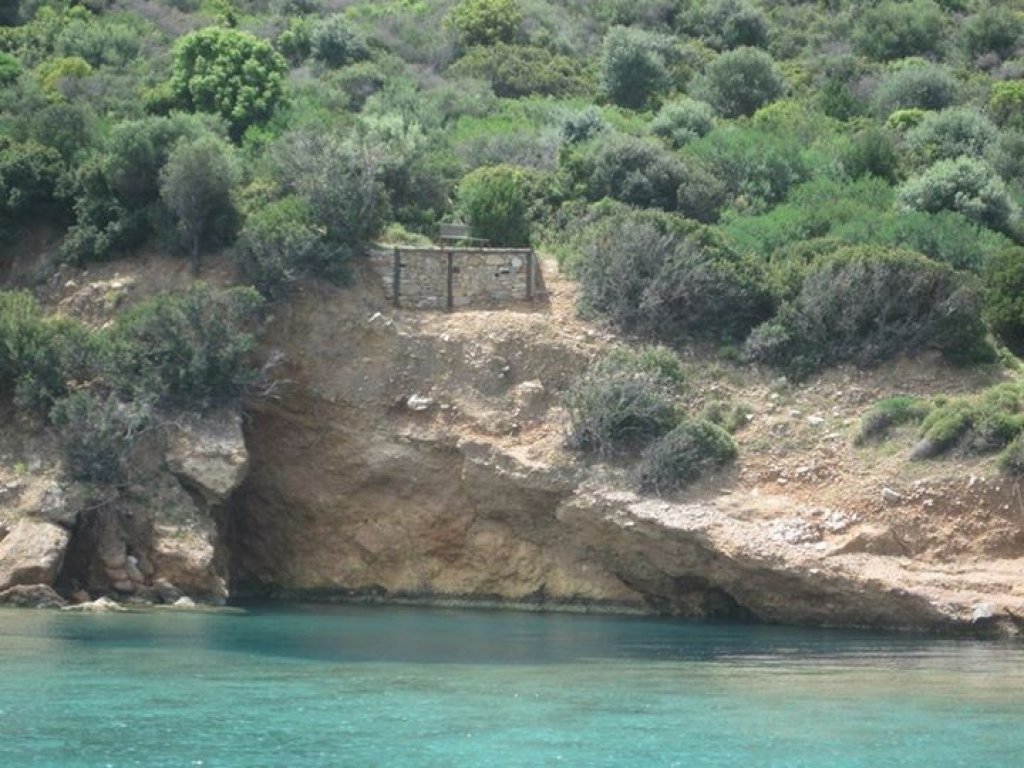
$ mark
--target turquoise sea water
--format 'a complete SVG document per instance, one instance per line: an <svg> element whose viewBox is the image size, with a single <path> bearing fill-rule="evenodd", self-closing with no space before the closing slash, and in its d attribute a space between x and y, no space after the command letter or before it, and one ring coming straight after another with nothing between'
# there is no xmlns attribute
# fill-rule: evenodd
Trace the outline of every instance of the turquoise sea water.
<svg viewBox="0 0 1024 768"><path fill-rule="evenodd" d="M937 768L1024 767L1024 644L931 640L890 635L676 622L634 618L393 608L301 606L250 610L239 615L149 613L87 616L38 611L0 610L0 767L19 766L679 766Z"/></svg>

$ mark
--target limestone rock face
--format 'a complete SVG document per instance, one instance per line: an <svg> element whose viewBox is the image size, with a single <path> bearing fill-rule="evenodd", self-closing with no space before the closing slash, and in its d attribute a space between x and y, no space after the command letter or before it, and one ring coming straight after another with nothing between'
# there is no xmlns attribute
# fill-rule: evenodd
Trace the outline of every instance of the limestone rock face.
<svg viewBox="0 0 1024 768"><path fill-rule="evenodd" d="M36 584L53 585L62 565L69 538L68 532L59 526L46 522L27 519L22 519L14 525L10 532L0 543L0 591L16 585Z"/></svg>
<svg viewBox="0 0 1024 768"><path fill-rule="evenodd" d="M341 295L316 287L279 309L267 342L286 354L288 388L279 399L252 402L246 427L251 470L228 506L232 575L240 593L302 597L337 596L475 600L629 610L694 617L740 617L780 623L970 631L1020 627L1024 609L1024 535L1015 540L979 518L967 536L1004 539L1007 553L980 562L960 553L923 555L912 548L939 536L923 525L920 535L905 523L906 507L878 498L878 485L870 485L871 500L880 507L867 517L863 508L831 507L783 493L784 484L732 483L719 477L673 502L623 491L623 468L586 464L564 449L566 417L558 397L601 349L593 337L564 321L529 313L503 312L440 315L393 312L357 293ZM408 407L410 392L434 401L424 410Z"/></svg>
<svg viewBox="0 0 1024 768"><path fill-rule="evenodd" d="M233 411L222 411L200 416L194 416L183 420L178 430L171 436L167 456L168 468L184 484L201 495L209 506L222 503L240 483L248 470L248 456L242 431L240 415Z"/></svg>

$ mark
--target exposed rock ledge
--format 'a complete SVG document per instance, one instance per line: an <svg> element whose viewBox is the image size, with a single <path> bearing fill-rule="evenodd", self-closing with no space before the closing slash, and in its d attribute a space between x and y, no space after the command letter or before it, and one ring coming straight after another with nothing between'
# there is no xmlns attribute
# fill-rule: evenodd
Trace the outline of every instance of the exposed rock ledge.
<svg viewBox="0 0 1024 768"><path fill-rule="evenodd" d="M615 490L616 469L585 466L561 449L563 423L556 396L600 348L602 340L544 313L505 312L434 316L389 311L371 296L312 288L279 312L269 342L287 353L290 388L280 401L254 403L246 431L253 471L231 502L232 573L240 595L491 601L558 607L569 605L693 616L737 616L782 623L936 630L1015 631L1024 615L1024 560L994 556L930 557L925 533L917 549L884 525L836 507L823 509L751 487L706 488L674 503ZM521 403L524 384L535 394L526 414Z"/></svg>

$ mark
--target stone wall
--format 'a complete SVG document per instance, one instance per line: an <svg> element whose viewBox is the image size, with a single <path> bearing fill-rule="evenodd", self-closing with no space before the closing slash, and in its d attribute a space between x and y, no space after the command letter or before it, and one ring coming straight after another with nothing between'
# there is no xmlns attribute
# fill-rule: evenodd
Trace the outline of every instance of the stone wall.
<svg viewBox="0 0 1024 768"><path fill-rule="evenodd" d="M390 248L381 246L371 250L371 263L379 276L389 299L399 307L442 310L478 306L492 306L535 298L538 283L537 262L534 252L528 249L464 248Z"/></svg>

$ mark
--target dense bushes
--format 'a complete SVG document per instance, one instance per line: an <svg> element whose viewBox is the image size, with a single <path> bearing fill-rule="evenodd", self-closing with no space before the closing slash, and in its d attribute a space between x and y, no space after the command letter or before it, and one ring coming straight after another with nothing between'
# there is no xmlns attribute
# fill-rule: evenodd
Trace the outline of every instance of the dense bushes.
<svg viewBox="0 0 1024 768"><path fill-rule="evenodd" d="M808 269L796 298L782 306L777 317L756 329L746 343L748 357L784 368L799 376L836 362L851 361L861 365L873 365L899 353L935 349L955 360L970 362L992 358L981 319L981 293L978 284L946 267L913 253L873 247L849 247L840 249Z"/></svg>
<svg viewBox="0 0 1024 768"><path fill-rule="evenodd" d="M687 338L716 338L722 340L741 340L751 327L771 315L771 302L764 285L764 275L757 264L737 255L708 230L673 221L670 217L655 217L627 211L597 223L585 234L582 255L575 268L581 284L581 308L606 319L623 330L676 343Z"/></svg>
<svg viewBox="0 0 1024 768"><path fill-rule="evenodd" d="M999 339L1018 355L1024 354L1024 250L1007 248L1001 253L991 259L987 266L985 278L988 289L986 296L985 317L990 326Z"/></svg>
<svg viewBox="0 0 1024 768"><path fill-rule="evenodd" d="M13 388L15 405L25 411L48 414L65 447L68 471L76 478L111 483L121 478L122 464L135 436L153 417L155 407L198 409L238 397L255 376L251 355L260 300L253 290L240 288L216 291L199 283L183 295L151 298L120 317L112 327L93 331L71 320L45 316L36 302L25 293L0 292L0 386Z"/></svg>
<svg viewBox="0 0 1024 768"><path fill-rule="evenodd" d="M689 419L684 416L675 403L684 379L677 358L665 348L642 347L637 350L616 349L599 362L569 389L564 400L570 417L569 446L607 458L641 457L633 473L640 490L659 493L677 490L690 484L705 474L734 460L737 452L732 438L720 427L704 419Z"/></svg>
<svg viewBox="0 0 1024 768"><path fill-rule="evenodd" d="M854 34L854 41L859 51L872 58L880 60L890 60L916 56L925 56L937 52L943 42L945 22L941 8L931 0L912 0L908 2L884 2L876 6L864 9L859 16Z"/></svg>
<svg viewBox="0 0 1024 768"><path fill-rule="evenodd" d="M934 164L920 175L909 180L900 187L898 197L900 204L908 209L935 213L944 210L955 211L978 223L996 230L1009 231L1016 216L1016 209L1005 185L985 162L962 156L952 160L943 160Z"/></svg>

